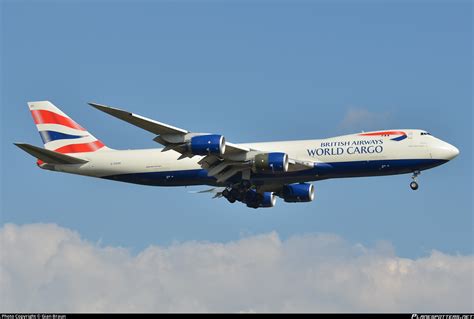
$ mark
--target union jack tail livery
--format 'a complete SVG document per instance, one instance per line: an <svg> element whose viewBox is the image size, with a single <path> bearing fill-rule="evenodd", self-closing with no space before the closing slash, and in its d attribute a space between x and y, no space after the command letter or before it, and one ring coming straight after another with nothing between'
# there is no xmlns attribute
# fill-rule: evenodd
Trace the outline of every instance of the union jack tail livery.
<svg viewBox="0 0 474 319"><path fill-rule="evenodd" d="M105 145L58 108L48 101L39 101L37 102L29 102L28 105L37 128L43 141L45 149L61 153L82 153L93 152L108 149Z"/></svg>

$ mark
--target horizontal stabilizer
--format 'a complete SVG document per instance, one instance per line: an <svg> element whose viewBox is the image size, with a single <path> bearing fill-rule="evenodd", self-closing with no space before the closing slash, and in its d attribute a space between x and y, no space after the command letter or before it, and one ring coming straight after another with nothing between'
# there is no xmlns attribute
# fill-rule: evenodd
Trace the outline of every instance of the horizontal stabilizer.
<svg viewBox="0 0 474 319"><path fill-rule="evenodd" d="M218 198L222 197L222 192L227 188L223 187L215 187L217 188L213 188L199 191L191 191L188 193L198 193L196 194L209 193L214 194L213 198Z"/></svg>
<svg viewBox="0 0 474 319"><path fill-rule="evenodd" d="M17 146L34 157L46 163L55 164L80 164L87 163L87 161L82 159L63 154L53 151L34 146L29 144L21 143L13 143Z"/></svg>

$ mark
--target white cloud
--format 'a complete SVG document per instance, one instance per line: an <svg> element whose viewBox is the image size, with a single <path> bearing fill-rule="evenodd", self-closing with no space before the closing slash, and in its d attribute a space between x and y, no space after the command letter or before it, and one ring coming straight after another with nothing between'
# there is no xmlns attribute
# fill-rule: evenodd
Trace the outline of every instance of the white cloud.
<svg viewBox="0 0 474 319"><path fill-rule="evenodd" d="M82 239L78 233L52 224L34 224L21 226L6 224L0 230L0 312L7 312L138 312L180 312L195 311L218 312L350 312L375 312L386 311L419 312L474 312L473 297L474 256L449 255L436 251L424 258L412 259L397 257L390 244L383 242L372 248L351 244L338 236L329 234L296 236L284 241L274 232L223 244L204 242L184 242L167 247L151 246L135 256L125 249L116 247L103 247Z"/></svg>
<svg viewBox="0 0 474 319"><path fill-rule="evenodd" d="M346 112L343 119L339 125L340 130L353 130L365 131L386 129L391 116L389 112L379 113L370 111L364 108L350 107Z"/></svg>

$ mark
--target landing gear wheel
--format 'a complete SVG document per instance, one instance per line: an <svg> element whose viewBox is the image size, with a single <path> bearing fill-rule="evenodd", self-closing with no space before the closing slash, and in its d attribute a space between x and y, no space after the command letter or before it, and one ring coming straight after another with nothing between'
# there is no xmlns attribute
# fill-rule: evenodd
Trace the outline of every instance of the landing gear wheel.
<svg viewBox="0 0 474 319"><path fill-rule="evenodd" d="M413 190L417 190L419 186L418 187L417 178L421 173L421 172L417 170L418 171L414 171L412 176L412 180L413 180L410 184L410 188Z"/></svg>
<svg viewBox="0 0 474 319"><path fill-rule="evenodd" d="M417 190L418 188L419 187L417 182L414 181L410 183L410 186L412 190Z"/></svg>

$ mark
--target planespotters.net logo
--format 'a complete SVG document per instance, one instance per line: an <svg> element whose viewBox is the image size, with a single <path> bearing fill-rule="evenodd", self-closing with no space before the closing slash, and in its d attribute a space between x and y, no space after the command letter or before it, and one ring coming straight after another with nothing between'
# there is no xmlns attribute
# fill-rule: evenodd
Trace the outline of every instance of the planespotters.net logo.
<svg viewBox="0 0 474 319"><path fill-rule="evenodd" d="M420 315L416 314L412 314L411 319L474 319L474 315L472 314L422 314Z"/></svg>

